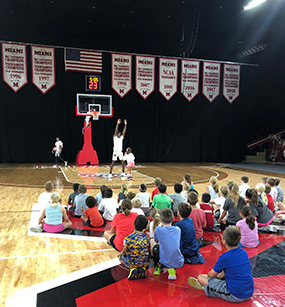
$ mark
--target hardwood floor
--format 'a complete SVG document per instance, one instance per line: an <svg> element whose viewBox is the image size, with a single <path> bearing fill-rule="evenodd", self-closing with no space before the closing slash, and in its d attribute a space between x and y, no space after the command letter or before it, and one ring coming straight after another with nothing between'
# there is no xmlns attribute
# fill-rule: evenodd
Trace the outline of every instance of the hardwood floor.
<svg viewBox="0 0 285 307"><path fill-rule="evenodd" d="M13 299L16 291L23 288L109 260L117 257L117 252L113 250L104 242L99 242L30 236L27 233L31 214L32 204L37 202L38 196L43 190L42 186L48 180L54 181L56 188L60 193L65 204L71 191L72 182L85 182L89 186L88 193L95 196L99 191L100 184L106 184L113 188L116 195L122 182L120 178L110 181L96 177L91 177L87 183L80 175L81 170L77 168L64 168L60 169L46 168L39 169L32 165L9 165L1 164L0 169L0 193L1 197L0 208L0 244L1 248L0 263L0 306L13 306ZM205 164L168 163L164 164L144 164L134 172L134 179L130 186L130 190L138 193L138 185L146 180L149 185L148 192L153 190L151 183L154 177L161 177L168 186L168 192L173 193L173 183L182 181L183 174L189 172L193 177L195 188L200 194L205 191L209 177L217 173L219 174L219 185L221 186L232 180L240 184L240 177L247 174L250 179L249 185L255 186L265 174L261 172L252 172L248 170L237 170L221 168L210 164ZM108 172L107 168L102 166L98 168L100 172ZM284 180L281 180L281 186L284 190ZM115 172L120 172L120 168L116 167ZM101 252L102 248L109 250Z"/></svg>

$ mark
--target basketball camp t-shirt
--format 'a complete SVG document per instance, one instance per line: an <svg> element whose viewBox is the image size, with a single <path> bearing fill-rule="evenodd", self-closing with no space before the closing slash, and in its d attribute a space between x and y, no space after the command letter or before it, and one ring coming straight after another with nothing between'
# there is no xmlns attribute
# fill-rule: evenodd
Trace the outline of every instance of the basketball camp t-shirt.
<svg viewBox="0 0 285 307"><path fill-rule="evenodd" d="M113 150L116 151L122 151L123 145L123 141L124 137L122 135L120 138L116 136L114 136L114 141L113 139L114 145Z"/></svg>

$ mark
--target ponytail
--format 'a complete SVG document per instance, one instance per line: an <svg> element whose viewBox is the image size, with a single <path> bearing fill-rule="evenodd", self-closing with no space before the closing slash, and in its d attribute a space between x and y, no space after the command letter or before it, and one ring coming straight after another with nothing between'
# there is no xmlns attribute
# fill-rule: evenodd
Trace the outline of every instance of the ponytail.
<svg viewBox="0 0 285 307"><path fill-rule="evenodd" d="M125 199L124 201L123 199L121 206L122 210L126 217L127 216L130 214L132 208L132 204L130 200L129 199Z"/></svg>
<svg viewBox="0 0 285 307"><path fill-rule="evenodd" d="M215 192L218 193L219 191L218 181L216 177L214 176L213 175L210 179L210 181L212 185Z"/></svg>
<svg viewBox="0 0 285 307"><path fill-rule="evenodd" d="M252 189L248 189L247 191L246 189L246 197L250 199L252 204L256 207L258 206L258 196L256 190Z"/></svg>
<svg viewBox="0 0 285 307"><path fill-rule="evenodd" d="M249 206L248 205L244 205L240 210L241 214L246 218L246 222L250 229L253 230L254 230L255 226L255 219L253 215L251 214L251 210Z"/></svg>
<svg viewBox="0 0 285 307"><path fill-rule="evenodd" d="M153 219L153 223L152 227L153 233L154 233L157 226L159 225L160 221L160 212L161 212L160 210L156 208L152 208L150 211L150 214Z"/></svg>

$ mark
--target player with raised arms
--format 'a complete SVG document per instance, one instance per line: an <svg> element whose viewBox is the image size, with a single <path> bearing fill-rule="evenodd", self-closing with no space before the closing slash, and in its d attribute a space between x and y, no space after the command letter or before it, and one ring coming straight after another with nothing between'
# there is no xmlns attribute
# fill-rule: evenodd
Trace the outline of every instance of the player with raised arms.
<svg viewBox="0 0 285 307"><path fill-rule="evenodd" d="M128 120L124 119L124 128L122 134L118 129L118 127L121 122L121 119L118 119L117 122L113 138L113 151L112 162L110 167L109 180L112 180L112 173L113 167L118 158L121 162L122 166L122 174L123 176L127 176L125 173L125 166L123 150L123 140L125 136L127 127L127 121Z"/></svg>

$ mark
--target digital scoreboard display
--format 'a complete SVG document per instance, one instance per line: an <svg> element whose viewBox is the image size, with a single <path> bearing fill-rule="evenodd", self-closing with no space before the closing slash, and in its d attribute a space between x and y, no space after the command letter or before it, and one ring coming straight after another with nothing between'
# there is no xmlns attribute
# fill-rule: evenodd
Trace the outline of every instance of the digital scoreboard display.
<svg viewBox="0 0 285 307"><path fill-rule="evenodd" d="M88 91L97 92L101 91L101 76L87 75L85 77L85 90Z"/></svg>

